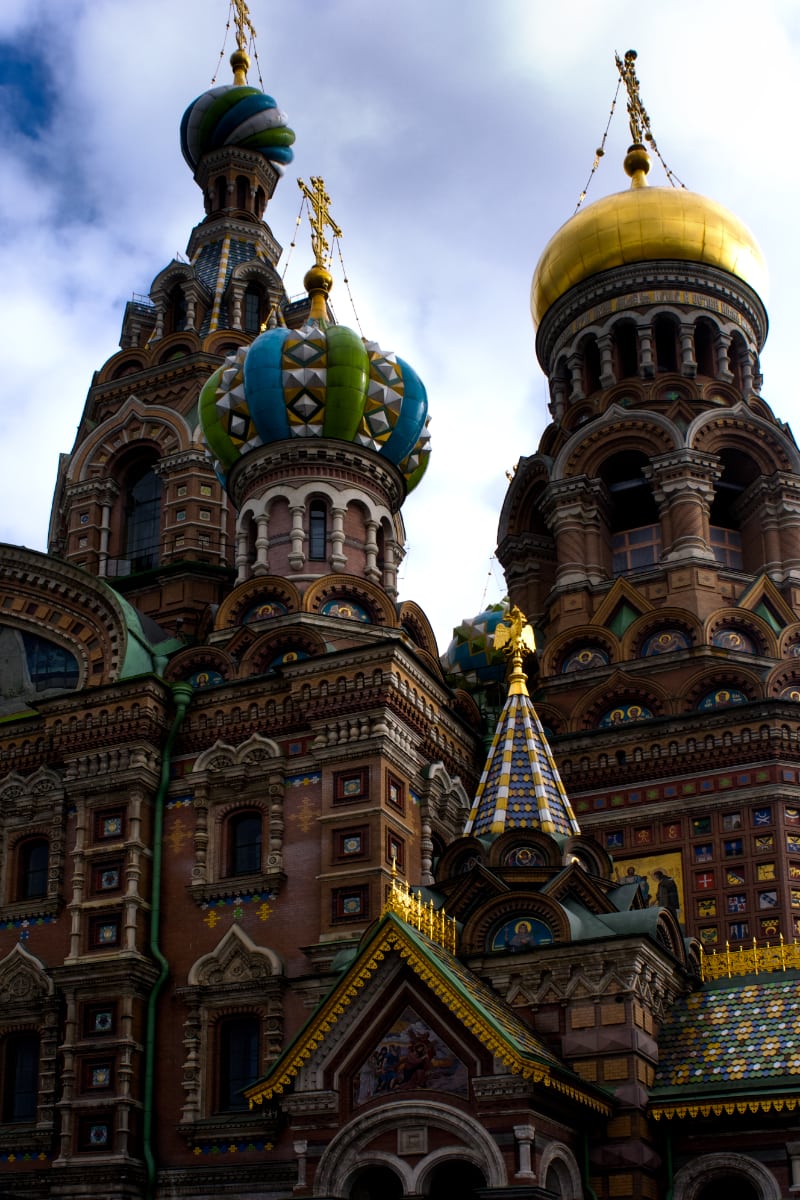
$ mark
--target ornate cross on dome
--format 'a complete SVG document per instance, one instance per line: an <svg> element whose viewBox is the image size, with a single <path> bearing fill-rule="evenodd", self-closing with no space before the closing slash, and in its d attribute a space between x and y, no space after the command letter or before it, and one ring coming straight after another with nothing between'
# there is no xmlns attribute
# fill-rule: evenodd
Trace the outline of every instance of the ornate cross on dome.
<svg viewBox="0 0 800 1200"><path fill-rule="evenodd" d="M248 6L245 0L230 0L234 11L234 20L236 27L236 37L238 49L245 52L248 38L245 32L252 38L256 38L256 31L252 23Z"/></svg>
<svg viewBox="0 0 800 1200"><path fill-rule="evenodd" d="M615 53L615 58L617 67L628 94L627 109L632 143L639 145L645 141L653 142L649 117L642 103L639 90L639 83L635 70L635 63L638 53L634 50L629 50L625 53L624 61Z"/></svg>
<svg viewBox="0 0 800 1200"><path fill-rule="evenodd" d="M320 177L311 177L311 188L302 179L298 179L298 184L303 194L309 202L310 208L309 220L311 227L311 241L317 267L326 267L325 259L331 249L325 236L325 226L329 227L334 237L342 237L342 231L330 216L329 207L331 200L325 189L324 180Z"/></svg>

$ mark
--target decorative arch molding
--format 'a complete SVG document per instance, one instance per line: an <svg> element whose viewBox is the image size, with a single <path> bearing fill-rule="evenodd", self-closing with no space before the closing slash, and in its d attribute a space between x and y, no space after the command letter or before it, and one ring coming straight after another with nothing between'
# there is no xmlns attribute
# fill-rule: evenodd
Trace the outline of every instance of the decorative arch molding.
<svg viewBox="0 0 800 1200"><path fill-rule="evenodd" d="M205 772L220 772L228 768L259 764L270 759L282 759L282 751L276 742L259 734L253 734L248 740L235 747L220 740L199 756L192 769L192 776Z"/></svg>
<svg viewBox="0 0 800 1200"><path fill-rule="evenodd" d="M101 423L82 444L70 461L67 479L68 485L85 482L89 479L113 475L118 461L133 448L139 450L144 445L152 446L161 458L191 449L191 432L184 418L178 412L156 405L144 405L135 395L131 395L114 415Z"/></svg>
<svg viewBox="0 0 800 1200"><path fill-rule="evenodd" d="M539 920L548 927L552 935L553 943L560 944L571 942L572 938L568 917L559 903L538 891L517 890L510 894L493 897L474 911L467 919L462 930L461 943L465 952L487 952L487 941L493 928L505 920L509 921L515 917Z"/></svg>
<svg viewBox="0 0 800 1200"><path fill-rule="evenodd" d="M190 265L174 258L153 280L150 289L150 296L155 301L157 292L168 291L177 284L191 284L195 282L195 273Z"/></svg>
<svg viewBox="0 0 800 1200"><path fill-rule="evenodd" d="M583 835L576 835L568 839L563 845L561 857L561 861L565 866L577 858L579 865L590 868L592 873L609 880L612 878L613 860L606 850L598 844L594 837Z"/></svg>
<svg viewBox="0 0 800 1200"><path fill-rule="evenodd" d="M724 411L716 410L699 414L686 432L686 443L693 449L706 454L717 454L722 450L738 449L747 454L756 462L762 475L769 477L779 470L797 475L800 471L800 454L787 437L774 423L758 415L747 405L741 401L732 408Z"/></svg>
<svg viewBox="0 0 800 1200"><path fill-rule="evenodd" d="M253 336L240 330L222 329L210 332L203 338L201 348L204 353L212 354L224 359L235 352L235 350L249 345Z"/></svg>
<svg viewBox="0 0 800 1200"><path fill-rule="evenodd" d="M74 654L78 661L80 674L79 687L115 682L123 667L128 645L127 623L122 605L111 588L82 570L63 561L23 547L3 545L0 557L0 604L3 614L1 623L52 640Z"/></svg>
<svg viewBox="0 0 800 1200"><path fill-rule="evenodd" d="M465 874L476 866L484 864L486 855L486 847L478 838L470 835L458 837L447 846L439 861L437 869L437 879L444 880L449 879L461 874ZM469 812L470 803L467 797L467 806L464 820Z"/></svg>
<svg viewBox="0 0 800 1200"><path fill-rule="evenodd" d="M237 586L234 590L222 603L218 609L214 627L216 631L240 625L246 613L259 598L277 600L285 606L290 614L300 611L301 605L300 595L297 588L289 581L279 576L263 575L245 581Z"/></svg>
<svg viewBox="0 0 800 1200"><path fill-rule="evenodd" d="M151 365L151 357L147 348L138 346L124 349L113 355L98 372L95 381L95 386L112 382L121 382L127 375L135 373L128 368L134 367L136 374Z"/></svg>
<svg viewBox="0 0 800 1200"><path fill-rule="evenodd" d="M47 998L53 996L55 991L53 981L47 973L44 963L24 948L21 943L17 943L0 962L0 1009L3 1023L27 1017L31 1009L36 1009Z"/></svg>
<svg viewBox="0 0 800 1200"><path fill-rule="evenodd" d="M740 661L732 659L729 664L703 669L687 680L682 695L676 699L677 711L693 711L706 694L715 689L737 689L742 691L749 701L761 699L764 694L764 682L756 672L742 667Z"/></svg>
<svg viewBox="0 0 800 1200"><path fill-rule="evenodd" d="M309 658L320 658L326 653L327 645L325 640L316 630L304 628L299 625L293 625L279 630L266 632L242 653L239 670L242 678L248 678L266 672L279 654L283 652L298 651L305 653Z"/></svg>
<svg viewBox="0 0 800 1200"><path fill-rule="evenodd" d="M201 348L200 338L196 331L187 327L187 328L169 334L153 345L154 360L156 365L164 365L177 358L191 355L199 352ZM188 294L193 290L196 294L196 299L205 294L196 283L192 289L186 288ZM211 300L206 294L206 301Z"/></svg>
<svg viewBox="0 0 800 1200"><path fill-rule="evenodd" d="M740 607L731 607L723 609L718 609L707 618L703 631L703 644L713 645L713 635L725 627L739 628L748 633L755 643L759 654L775 659L778 655L778 645L776 635L766 620L756 613L748 609Z"/></svg>
<svg viewBox="0 0 800 1200"><path fill-rule="evenodd" d="M35 1124L7 1125L0 1133L0 1146L4 1150L44 1157L52 1146L56 1112L56 1087L61 1081L57 1071L59 1035L59 998L44 963L18 943L0 962L0 1041L25 1033L35 1033L39 1038L38 1082Z"/></svg>
<svg viewBox="0 0 800 1200"><path fill-rule="evenodd" d="M686 634L692 646L703 643L704 637L702 626L698 618L688 610L675 607L664 607L641 615L630 625L621 638L620 658L623 662L639 658L644 644L650 636L661 630L678 629Z"/></svg>
<svg viewBox="0 0 800 1200"><path fill-rule="evenodd" d="M387 1165L403 1180L405 1195L424 1194L424 1182L443 1157L457 1158L474 1163L484 1174L489 1188L507 1187L508 1179L502 1155L495 1141L481 1124L465 1111L432 1101L398 1101L394 1099L366 1114L354 1118L337 1133L322 1153L314 1180L313 1195L323 1197L344 1196L358 1169L369 1163ZM409 1160L388 1152L369 1148L384 1134L390 1134L393 1142L403 1130L421 1126L437 1129L452 1143L445 1149L424 1156L412 1166Z"/></svg>
<svg viewBox="0 0 800 1200"><path fill-rule="evenodd" d="M584 475L590 478L596 478L604 461L618 451L639 450L651 458L673 452L683 446L684 439L678 427L662 414L640 411L632 412L613 404L604 415L587 426L583 426L571 436L556 458L552 470L553 482Z"/></svg>
<svg viewBox="0 0 800 1200"><path fill-rule="evenodd" d="M581 1173L573 1152L563 1143L558 1141L549 1141L543 1148L538 1166L538 1178L541 1186L546 1187L547 1174L551 1166L564 1169L558 1174L567 1179L569 1191L561 1193L562 1200L583 1200L584 1193Z"/></svg>
<svg viewBox="0 0 800 1200"><path fill-rule="evenodd" d="M398 620L394 606L384 591L378 585L353 575L326 575L310 586L303 597L303 611L317 614L327 601L340 598L352 599L364 606L369 613L374 624L390 628L397 628Z"/></svg>
<svg viewBox="0 0 800 1200"><path fill-rule="evenodd" d="M435 636L429 620L422 608L415 601L403 601L399 607L398 618L401 627L406 629L409 635L417 646L427 652L438 663L438 648Z"/></svg>
<svg viewBox="0 0 800 1200"><path fill-rule="evenodd" d="M510 536L518 536L529 532L527 519L533 506L534 500L550 481L554 461L548 456L538 454L519 459L505 497L499 520L498 542L502 543L504 539Z"/></svg>
<svg viewBox="0 0 800 1200"><path fill-rule="evenodd" d="M739 1175L750 1182L758 1192L759 1200L781 1200L782 1193L777 1181L770 1171L758 1161L739 1152L704 1154L684 1166L676 1173L673 1183L673 1200L698 1200L705 1185L716 1178L732 1175Z"/></svg>
<svg viewBox="0 0 800 1200"><path fill-rule="evenodd" d="M562 857L559 845L552 837L538 830L521 828L508 831L495 839L491 844L488 851L487 864L493 871L501 871L508 868L505 861L510 850L525 846L535 851L540 856L542 867L561 867Z"/></svg>
<svg viewBox="0 0 800 1200"><path fill-rule="evenodd" d="M257 984L267 979L285 974L284 963L278 954L270 948L256 945L239 924L233 924L213 950L197 959L188 971L188 982L190 986L210 987L240 990L242 984Z"/></svg>
<svg viewBox="0 0 800 1200"><path fill-rule="evenodd" d="M630 704L639 704L650 709L654 717L669 715L673 712L673 699L663 687L651 678L644 680L617 670L612 676L590 691L583 701L576 706L570 725L573 730L594 728L605 712L610 708Z"/></svg>
<svg viewBox="0 0 800 1200"><path fill-rule="evenodd" d="M208 670L216 671L222 676L224 681L235 678L237 673L236 666L228 654L220 648L207 646L196 646L179 652L170 661L164 675L165 679L169 682L189 679L199 671Z"/></svg>
<svg viewBox="0 0 800 1200"><path fill-rule="evenodd" d="M548 641L540 653L540 675L545 678L561 674L561 665L571 651L580 649L584 645L588 647L595 646L602 648L609 656L610 663L618 662L622 656L620 650L620 640L608 629L593 624L569 629L556 636L552 641Z"/></svg>

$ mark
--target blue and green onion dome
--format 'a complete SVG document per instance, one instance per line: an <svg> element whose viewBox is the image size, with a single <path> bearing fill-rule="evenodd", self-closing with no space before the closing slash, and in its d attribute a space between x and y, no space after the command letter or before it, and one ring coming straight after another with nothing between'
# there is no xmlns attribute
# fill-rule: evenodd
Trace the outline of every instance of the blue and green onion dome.
<svg viewBox="0 0 800 1200"><path fill-rule="evenodd" d="M194 172L205 153L227 146L249 149L262 154L280 170L292 160L295 134L286 124L286 115L280 110L272 97L251 86L234 84L215 87L203 93L188 107L181 121L180 140L183 156Z"/></svg>
<svg viewBox="0 0 800 1200"><path fill-rule="evenodd" d="M249 347L240 347L209 379L201 391L199 409L201 428L223 484L233 466L253 449L291 438L335 438L375 451L400 469L409 492L420 481L429 460L428 405L425 387L413 369L398 356L363 338L347 327L322 320L313 320L297 330L279 326L261 333Z"/></svg>
<svg viewBox="0 0 800 1200"><path fill-rule="evenodd" d="M502 653L494 650L494 633L508 610L508 600L503 600L472 617L464 619L453 631L453 638L440 660L446 675L462 686L468 687L504 679L506 666Z"/></svg>

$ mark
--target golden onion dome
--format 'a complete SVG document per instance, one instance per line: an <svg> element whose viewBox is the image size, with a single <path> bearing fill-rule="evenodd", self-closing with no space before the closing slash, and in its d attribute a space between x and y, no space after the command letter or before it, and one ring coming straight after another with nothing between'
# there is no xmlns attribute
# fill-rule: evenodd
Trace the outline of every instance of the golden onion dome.
<svg viewBox="0 0 800 1200"><path fill-rule="evenodd" d="M726 271L748 284L761 298L765 297L767 275L764 257L752 233L742 221L721 204L683 188L646 186L649 158L643 145L632 146L625 160L625 169L631 177L631 189L604 197L577 213L554 234L539 259L531 286L531 309L535 328L552 305L573 286L601 272L624 265L654 260L675 260L705 264Z"/></svg>

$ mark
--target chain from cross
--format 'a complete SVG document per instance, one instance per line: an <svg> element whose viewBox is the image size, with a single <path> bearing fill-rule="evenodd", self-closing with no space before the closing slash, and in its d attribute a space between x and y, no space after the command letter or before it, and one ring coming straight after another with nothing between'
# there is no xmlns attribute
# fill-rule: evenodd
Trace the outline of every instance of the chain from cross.
<svg viewBox="0 0 800 1200"><path fill-rule="evenodd" d="M329 227L334 237L342 237L342 231L331 218L329 207L331 200L325 189L324 180L320 177L311 176L311 188L302 179L298 179L299 188L310 204L309 222L311 226L311 234L312 248L317 266L324 267L326 257L331 249L325 236L325 226Z"/></svg>

